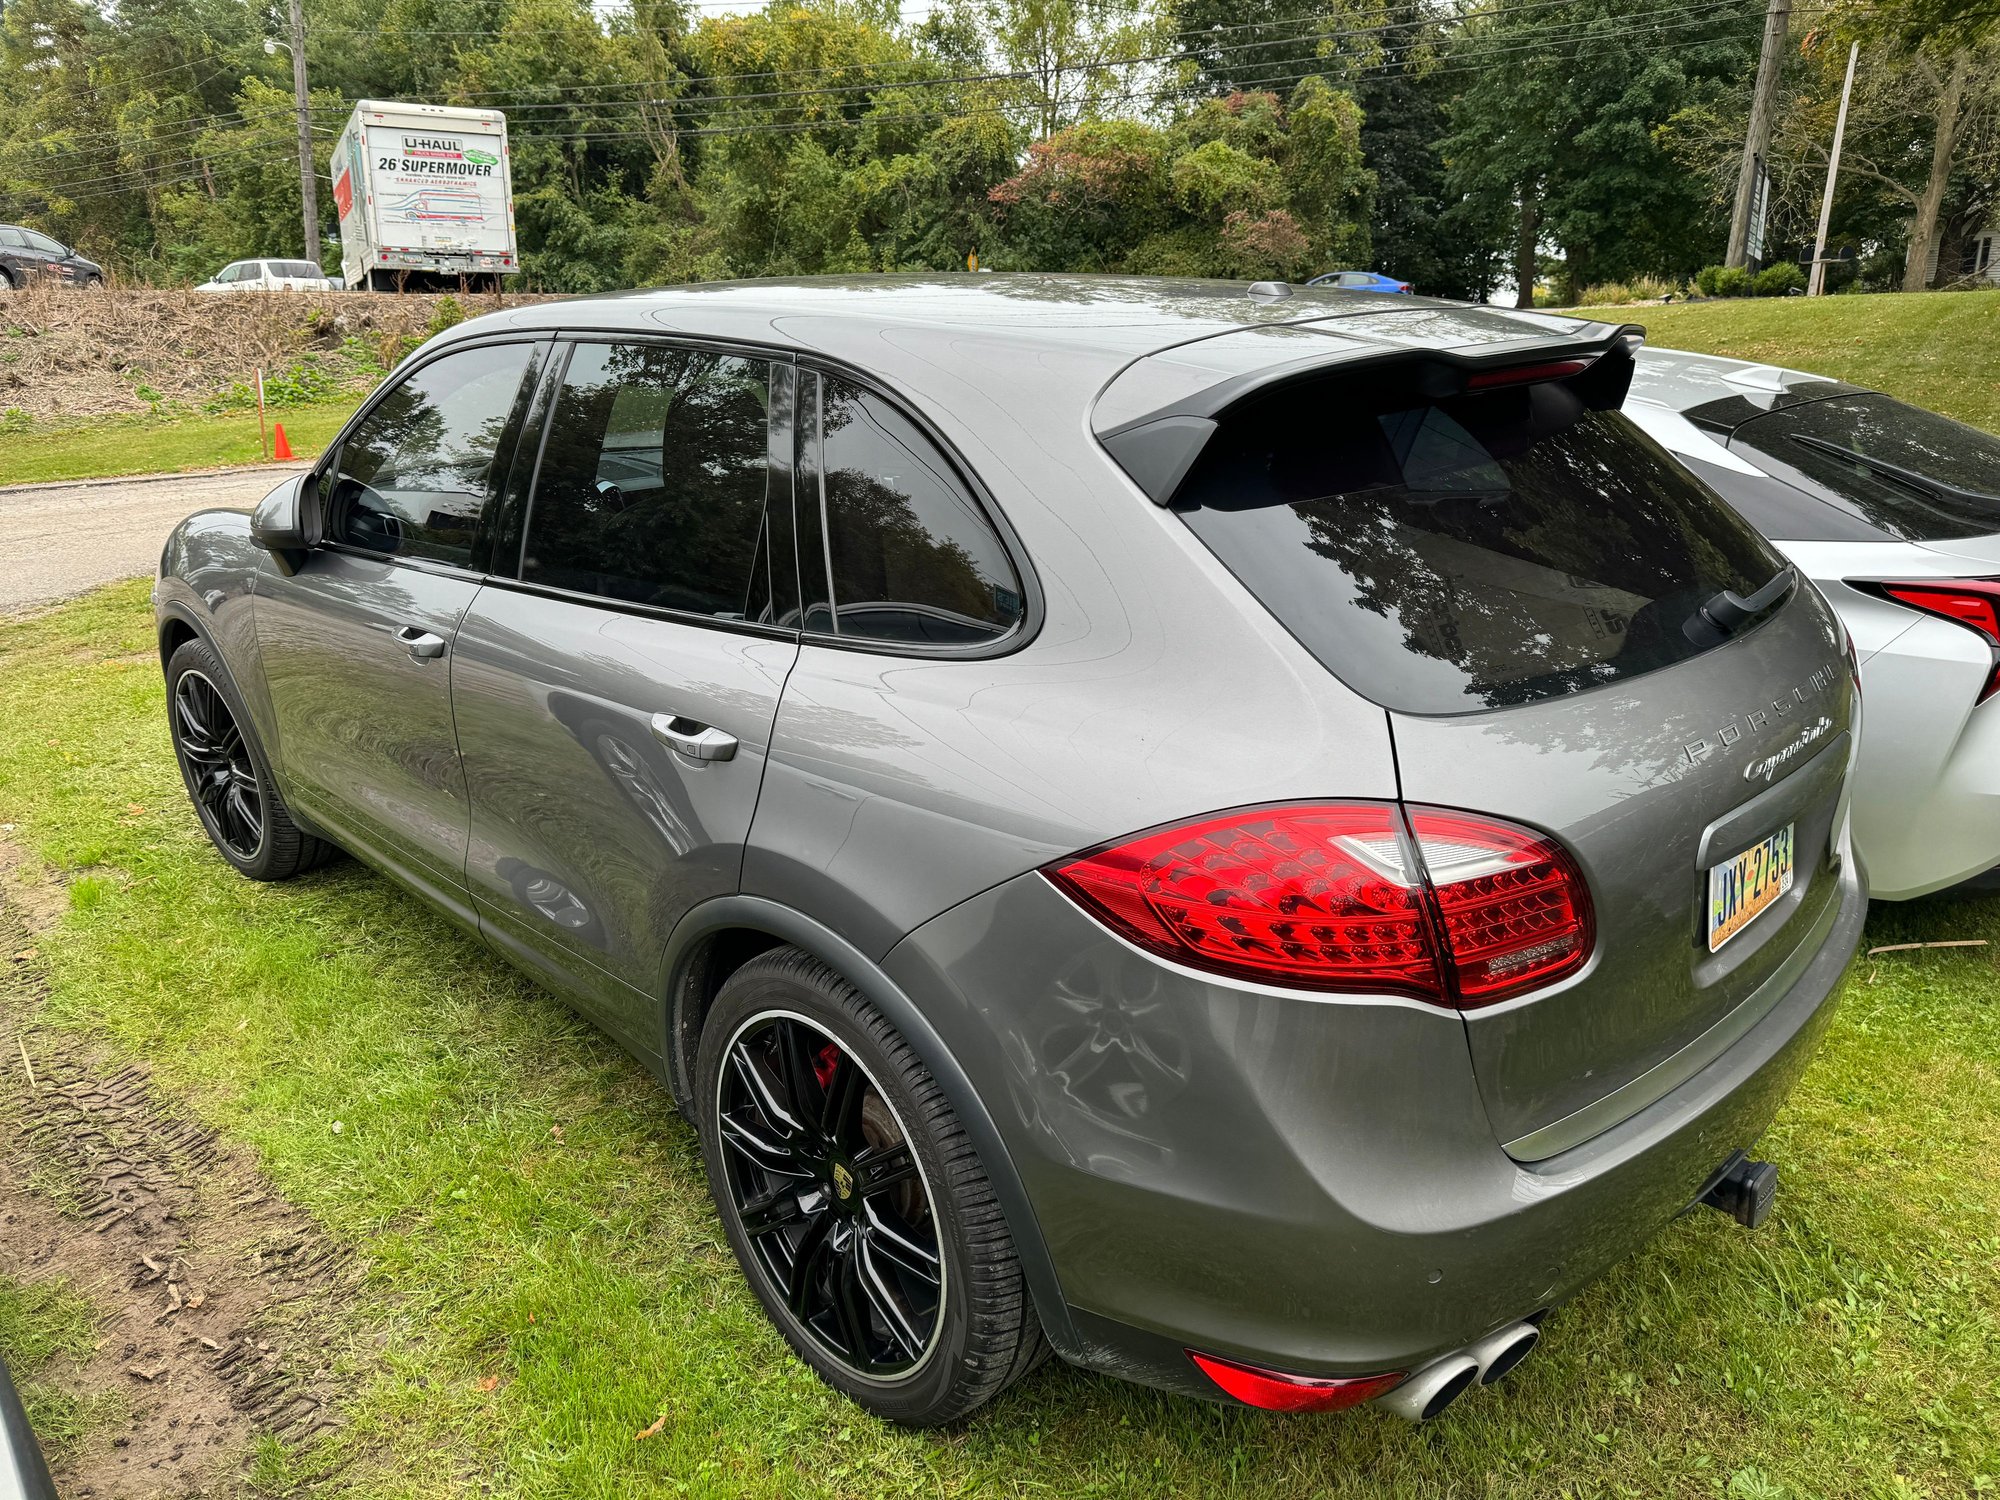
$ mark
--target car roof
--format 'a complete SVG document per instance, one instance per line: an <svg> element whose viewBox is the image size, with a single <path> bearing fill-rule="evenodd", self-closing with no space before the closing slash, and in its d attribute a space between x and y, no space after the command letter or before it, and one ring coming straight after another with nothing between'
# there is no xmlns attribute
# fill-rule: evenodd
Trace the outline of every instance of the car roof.
<svg viewBox="0 0 2000 1500"><path fill-rule="evenodd" d="M1807 372L1726 357L1648 346L1639 349L1628 400L1645 402L1681 413L1702 409L1704 419L1714 424L1733 426L1752 417L1790 405L1841 395L1868 393L1868 389Z"/></svg>
<svg viewBox="0 0 2000 1500"><path fill-rule="evenodd" d="M961 373L984 358L997 378L1003 367L1021 381L1058 380L1056 365L1096 386L1134 360L1177 346L1253 328L1341 319L1342 330L1380 345L1422 347L1540 341L1604 331L1602 325L1568 317L1384 294L1338 292L1293 285L1277 295L1264 290L1282 284L1110 276L958 273L939 275L878 275L710 283L619 293L512 309L462 323L446 337L466 338L508 329L679 334L773 345L842 360L891 378L924 382L945 358ZM1036 367L1035 351L1058 357L1050 366Z"/></svg>

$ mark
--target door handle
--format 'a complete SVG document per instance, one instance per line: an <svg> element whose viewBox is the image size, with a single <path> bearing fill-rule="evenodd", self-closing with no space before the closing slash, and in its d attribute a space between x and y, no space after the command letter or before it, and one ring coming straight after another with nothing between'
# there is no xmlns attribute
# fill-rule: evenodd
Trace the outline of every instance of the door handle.
<svg viewBox="0 0 2000 1500"><path fill-rule="evenodd" d="M395 631L394 635L397 642L407 648L411 657L417 660L434 659L443 656L447 644L443 637L415 626L403 626Z"/></svg>
<svg viewBox="0 0 2000 1500"><path fill-rule="evenodd" d="M682 717L662 712L651 716L650 725L655 736L673 749L698 761L726 761L733 758L739 743L736 737L722 730Z"/></svg>

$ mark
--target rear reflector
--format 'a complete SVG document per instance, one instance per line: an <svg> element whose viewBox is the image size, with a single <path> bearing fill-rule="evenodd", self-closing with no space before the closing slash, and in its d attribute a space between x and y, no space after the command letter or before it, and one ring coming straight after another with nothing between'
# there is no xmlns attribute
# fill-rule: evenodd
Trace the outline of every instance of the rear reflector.
<svg viewBox="0 0 2000 1500"><path fill-rule="evenodd" d="M1897 602L1956 623L1978 633L1995 652L1995 663L1976 701L1982 702L2000 690L2000 579L1969 579L1915 582L1877 582L1864 586Z"/></svg>
<svg viewBox="0 0 2000 1500"><path fill-rule="evenodd" d="M1331 1411L1355 1407L1388 1391L1407 1378L1403 1371L1356 1377L1320 1378L1298 1376L1260 1368L1188 1350L1189 1358L1225 1393L1250 1406L1276 1411Z"/></svg>
<svg viewBox="0 0 2000 1500"><path fill-rule="evenodd" d="M1564 850L1531 831L1478 815L1431 808L1400 809L1392 803L1356 801L1247 809L1155 830L1046 868L1044 873L1092 915L1142 948L1180 964L1297 989L1398 994L1460 1009L1486 1005L1554 982L1584 965L1593 941L1591 905L1583 876Z"/></svg>

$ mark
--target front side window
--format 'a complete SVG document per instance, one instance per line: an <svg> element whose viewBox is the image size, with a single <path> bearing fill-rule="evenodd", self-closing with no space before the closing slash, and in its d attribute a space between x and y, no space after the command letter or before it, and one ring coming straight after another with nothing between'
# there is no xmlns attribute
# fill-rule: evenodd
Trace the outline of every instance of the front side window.
<svg viewBox="0 0 2000 1500"><path fill-rule="evenodd" d="M428 362L386 394L342 443L332 472L327 505L327 534L332 541L376 552L469 567L477 525L505 473L502 447L534 348L523 343L465 349Z"/></svg>
<svg viewBox="0 0 2000 1500"><path fill-rule="evenodd" d="M48 255L61 257L66 253L61 244L46 236L33 231L26 231L25 235L29 248Z"/></svg>
<svg viewBox="0 0 2000 1500"><path fill-rule="evenodd" d="M1732 449L1747 450L1761 466L1899 539L1933 541L2000 533L2000 438L1883 395L1854 393L1785 407L1742 424L1729 439Z"/></svg>
<svg viewBox="0 0 2000 1500"><path fill-rule="evenodd" d="M1695 655L1710 644L1689 622L1722 589L1754 594L1784 566L1766 543L1618 413L1586 411L1557 387L1539 386L1430 403L1385 398L1378 404L1304 382L1223 420L1174 504L1197 535L1328 669L1380 705L1407 713L1442 714L1525 704L1627 679Z"/></svg>
<svg viewBox="0 0 2000 1500"><path fill-rule="evenodd" d="M218 273L215 279L218 283L232 283L240 279L246 267L241 263L235 263L226 267Z"/></svg>
<svg viewBox="0 0 2000 1500"><path fill-rule="evenodd" d="M1023 616L1021 583L997 535L953 466L911 422L881 397L841 378L820 375L801 380L799 490L806 538L823 533L825 568L818 568L818 549L808 543L800 553L808 628L833 635L923 645L977 645L1012 631Z"/></svg>
<svg viewBox="0 0 2000 1500"><path fill-rule="evenodd" d="M766 524L770 366L766 361L668 345L583 343L574 348L551 418L529 514L522 578L548 586L719 618L769 621L770 588Z"/></svg>

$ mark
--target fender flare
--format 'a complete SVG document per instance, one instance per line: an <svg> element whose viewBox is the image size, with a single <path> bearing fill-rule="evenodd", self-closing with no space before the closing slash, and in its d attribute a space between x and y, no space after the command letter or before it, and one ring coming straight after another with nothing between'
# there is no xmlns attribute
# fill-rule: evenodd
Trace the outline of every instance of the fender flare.
<svg viewBox="0 0 2000 1500"><path fill-rule="evenodd" d="M993 1187L1046 1338L1059 1354L1074 1361L1083 1351L1032 1204L993 1117L951 1051L916 1003L869 957L823 924L789 907L760 897L739 894L712 898L686 913L672 931L665 956L661 1048L671 1090L686 1112L692 1100L682 1036L690 964L703 938L728 928L759 931L818 958L855 985L900 1032L935 1079L972 1140Z"/></svg>

